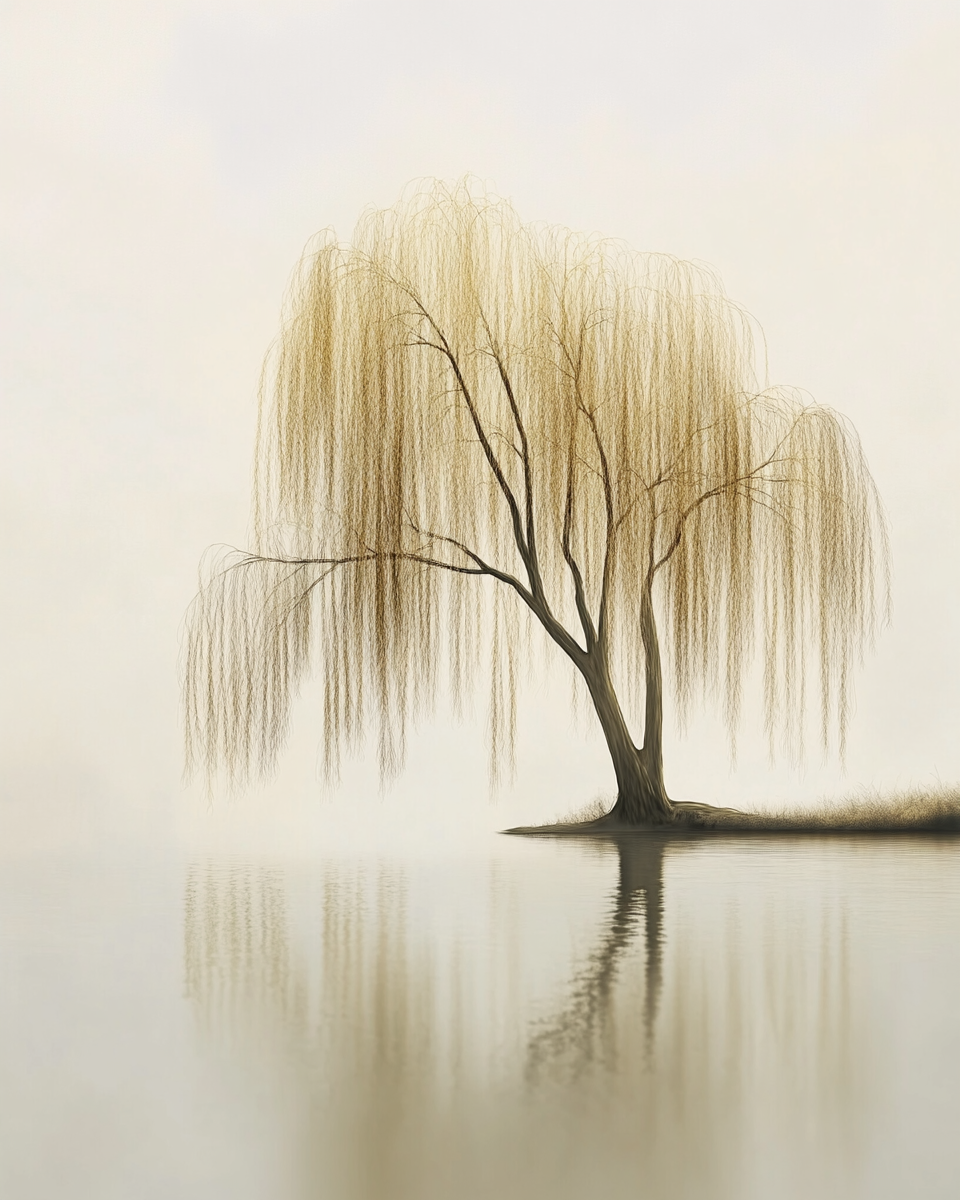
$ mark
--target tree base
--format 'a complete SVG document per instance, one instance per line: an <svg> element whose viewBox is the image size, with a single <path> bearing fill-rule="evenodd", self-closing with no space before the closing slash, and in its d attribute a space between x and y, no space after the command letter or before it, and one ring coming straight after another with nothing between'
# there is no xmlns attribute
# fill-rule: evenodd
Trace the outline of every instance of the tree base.
<svg viewBox="0 0 960 1200"><path fill-rule="evenodd" d="M644 827L667 826L674 824L678 818L678 811L692 806L676 805L671 801L664 788L662 766L659 755L650 756L644 751L631 746L629 754L615 761L619 789L616 802L610 813L599 820L625 827Z"/></svg>
<svg viewBox="0 0 960 1200"><path fill-rule="evenodd" d="M626 831L633 829L653 829L714 828L738 825L758 819L759 815L745 813L738 810L691 802L674 802L664 796L655 804L647 804L642 817L636 818L637 807L621 803L619 798L610 813L593 821L582 823L601 830Z"/></svg>

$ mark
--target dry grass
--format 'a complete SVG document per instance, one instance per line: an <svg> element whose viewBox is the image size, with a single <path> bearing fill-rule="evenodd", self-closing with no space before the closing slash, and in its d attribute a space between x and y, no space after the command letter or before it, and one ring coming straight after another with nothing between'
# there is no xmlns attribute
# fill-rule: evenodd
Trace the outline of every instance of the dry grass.
<svg viewBox="0 0 960 1200"><path fill-rule="evenodd" d="M865 791L837 802L824 801L809 810L784 811L762 818L764 825L774 828L820 831L880 832L944 830L955 829L960 831L960 785L939 785L933 788L914 787L891 793Z"/></svg>
<svg viewBox="0 0 960 1200"><path fill-rule="evenodd" d="M614 806L616 796L610 796L598 795L591 800L572 809L565 814L557 816L555 824L560 825L567 825L584 824L598 820L606 816Z"/></svg>

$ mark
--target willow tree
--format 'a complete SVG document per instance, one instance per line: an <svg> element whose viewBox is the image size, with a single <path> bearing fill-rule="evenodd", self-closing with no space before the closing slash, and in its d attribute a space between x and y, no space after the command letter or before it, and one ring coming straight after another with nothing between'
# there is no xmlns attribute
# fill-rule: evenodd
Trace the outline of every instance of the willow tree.
<svg viewBox="0 0 960 1200"><path fill-rule="evenodd" d="M492 645L492 737L495 752L510 745L517 663L538 624L584 682L612 758L619 793L612 818L634 824L678 819L662 776L663 641L681 711L700 689L719 695L732 731L745 672L759 650L768 728L799 729L810 680L819 688L822 734L846 724L851 665L872 633L884 566L884 530L876 493L854 431L837 413L754 381L751 324L707 269L660 255L638 255L617 242L521 222L510 205L460 186L431 185L394 209L364 215L350 245L323 234L302 261L279 338L265 365L256 469L254 546L219 556L207 573L191 616L186 675L188 755L212 771L223 765L236 777L271 767L286 730L291 699L308 668L318 665L323 687L323 745L328 766L360 737L371 711L378 718L382 767L398 766L407 719L434 696L444 659L458 693L482 675ZM644 718L639 746L627 722L631 707Z"/></svg>

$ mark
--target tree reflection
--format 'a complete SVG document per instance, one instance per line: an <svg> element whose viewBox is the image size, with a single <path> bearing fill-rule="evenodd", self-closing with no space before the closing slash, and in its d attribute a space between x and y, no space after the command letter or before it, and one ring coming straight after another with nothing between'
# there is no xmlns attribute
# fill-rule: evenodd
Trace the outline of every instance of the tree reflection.
<svg viewBox="0 0 960 1200"><path fill-rule="evenodd" d="M567 999L560 1012L540 1026L531 1038L528 1050L528 1076L535 1079L547 1061L570 1057L575 1075L601 1052L607 1059L613 1051L610 1041L610 1001L621 961L631 948L642 923L645 972L642 1018L647 1052L651 1049L662 983L663 933L663 860L669 837L652 833L614 835L604 840L615 846L619 862L619 875L609 924L584 966L576 974Z"/></svg>
<svg viewBox="0 0 960 1200"><path fill-rule="evenodd" d="M610 1200L633 1198L639 1177L650 1200L705 1195L717 1200L763 1196L843 1195L824 1184L826 1169L839 1181L857 1148L868 1099L864 1051L869 1039L869 1004L853 1002L843 892L805 887L803 871L823 863L796 848L792 891L770 865L791 847L769 844L761 858L744 845L721 848L645 834L553 846L541 855L494 859L468 884L455 872L427 877L410 865L344 861L293 868L205 863L191 868L186 889L185 961L187 992L209 1041L252 1066L251 1088L270 1087L269 1112L290 1144L282 1156L297 1178L276 1195L365 1200L511 1200L538 1195L564 1200L595 1194ZM588 932L599 895L593 880L610 893L602 919L579 959L569 946Z"/></svg>

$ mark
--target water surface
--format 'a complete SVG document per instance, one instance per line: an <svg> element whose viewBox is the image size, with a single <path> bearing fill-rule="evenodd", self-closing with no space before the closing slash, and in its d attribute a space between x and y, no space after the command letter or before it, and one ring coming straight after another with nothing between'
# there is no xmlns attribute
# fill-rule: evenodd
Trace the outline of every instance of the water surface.
<svg viewBox="0 0 960 1200"><path fill-rule="evenodd" d="M960 1122L960 841L931 838L770 838L670 841L651 836L613 841L491 838L447 854L356 850L303 858L171 854L140 863L36 858L9 866L2 881L3 1195L158 1196L347 1200L628 1197L953 1197L960 1187L954 1141Z"/></svg>

